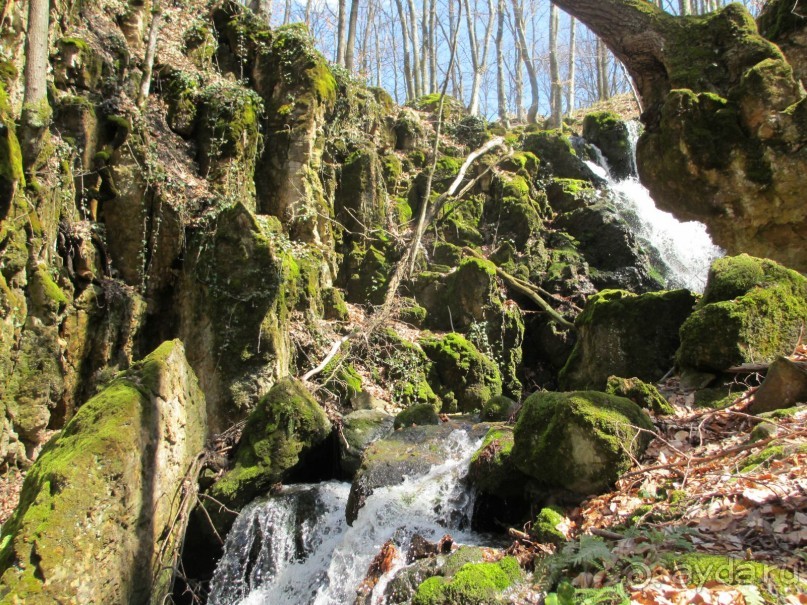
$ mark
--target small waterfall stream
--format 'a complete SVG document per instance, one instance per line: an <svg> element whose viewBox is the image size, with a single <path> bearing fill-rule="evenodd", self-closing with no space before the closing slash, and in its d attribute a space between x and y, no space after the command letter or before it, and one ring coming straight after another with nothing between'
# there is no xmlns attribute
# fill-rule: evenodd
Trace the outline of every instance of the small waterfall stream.
<svg viewBox="0 0 807 605"><path fill-rule="evenodd" d="M704 224L697 222L680 222L671 214L657 208L649 192L637 179L636 148L640 129L639 122L628 122L633 177L618 181L612 178L605 159L600 155L597 163L587 162L590 168L599 176L607 181L618 213L629 224L637 238L647 248L656 253L650 255L666 267L667 288L686 288L696 292L703 292L709 268L713 260L723 255L724 251L713 243Z"/></svg>
<svg viewBox="0 0 807 605"><path fill-rule="evenodd" d="M227 537L224 554L214 575L209 602L213 605L351 605L356 597L356 590L367 572L369 564L387 540L393 539L399 553L393 570L384 576L374 590L373 603L380 602L384 589L394 572L405 564L403 558L415 533L435 542L448 532L458 543L481 544L484 539L468 530L474 499L462 481L471 457L482 442L462 430L455 430L443 446L448 453L447 459L422 476L408 478L400 485L377 489L368 498L352 528L345 523L345 511L350 485L336 481L288 486L280 495L252 503L242 511Z"/></svg>

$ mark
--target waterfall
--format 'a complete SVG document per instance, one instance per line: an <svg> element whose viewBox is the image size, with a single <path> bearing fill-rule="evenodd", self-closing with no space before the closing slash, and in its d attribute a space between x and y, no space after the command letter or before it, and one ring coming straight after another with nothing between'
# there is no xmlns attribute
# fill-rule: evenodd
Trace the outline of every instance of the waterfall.
<svg viewBox="0 0 807 605"><path fill-rule="evenodd" d="M705 286L709 267L714 260L725 252L713 243L704 224L695 221L680 222L671 214L658 209L649 192L638 180L636 161L636 145L639 135L639 122L627 122L630 142L632 177L619 181L614 180L602 155L598 154L598 163L587 162L594 172L606 180L618 213L632 228L637 239L647 248L655 264L662 263L662 272L667 281L666 288L686 288L696 292L702 292Z"/></svg>
<svg viewBox="0 0 807 605"><path fill-rule="evenodd" d="M379 602L384 589L394 572L405 564L404 557L411 539L416 533L434 542L448 532L458 543L481 544L483 539L468 530L474 497L462 483L472 455L481 444L481 440L471 438L465 430L455 430L448 439L446 461L431 468L425 475L407 478L401 485L376 489L368 498L352 527L346 525L344 513L350 486L339 482L288 486L280 495L252 503L241 512L227 538L224 554L214 574L209 602L213 605L337 605L352 604L370 563L385 542L392 538L399 551L393 570L384 576L374 590L373 603Z"/></svg>

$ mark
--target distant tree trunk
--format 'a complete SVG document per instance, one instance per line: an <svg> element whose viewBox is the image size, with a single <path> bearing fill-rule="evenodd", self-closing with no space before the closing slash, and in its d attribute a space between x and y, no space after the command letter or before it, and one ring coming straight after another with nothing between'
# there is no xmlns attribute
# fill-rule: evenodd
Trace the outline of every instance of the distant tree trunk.
<svg viewBox="0 0 807 605"><path fill-rule="evenodd" d="M570 117L574 113L575 109L576 84L575 80L576 76L576 18L570 17L569 52L568 75L567 100L566 105L567 109L567 113Z"/></svg>
<svg viewBox="0 0 807 605"><path fill-rule="evenodd" d="M395 0L402 32L401 38L403 43L404 63L404 71L407 100L413 100L417 95L412 75L412 71L410 57L407 22L402 0Z"/></svg>
<svg viewBox="0 0 807 605"><path fill-rule="evenodd" d="M151 81L158 40L159 31L161 26L162 13L159 1L152 4L152 18L149 30L149 37L146 52L144 69L139 94L137 100L137 106L142 109L145 105L147 99L150 93Z"/></svg>
<svg viewBox="0 0 807 605"><path fill-rule="evenodd" d="M370 54L368 50L371 40L371 35L372 31L375 27L376 15L376 2L373 0L369 0L362 46L362 71L367 81L370 81L371 68L370 63Z"/></svg>
<svg viewBox="0 0 807 605"><path fill-rule="evenodd" d="M431 60L430 57L431 52L430 43L430 37L428 29L429 19L429 0L422 0L421 7L421 30L422 50L420 66L421 78L424 94L432 92L429 86L428 73L428 66Z"/></svg>
<svg viewBox="0 0 807 605"><path fill-rule="evenodd" d="M495 41L496 57L497 91L497 99L499 120L505 128L509 128L509 123L505 85L503 45L505 13L505 4L504 0L498 0L498 18L497 31Z"/></svg>
<svg viewBox="0 0 807 605"><path fill-rule="evenodd" d="M517 35L517 44L521 59L524 64L528 74L532 98L532 102L527 114L527 121L535 124L539 105L539 90L537 74L531 57L529 51L526 39L522 8L521 9L520 0L512 0L514 25Z"/></svg>
<svg viewBox="0 0 807 605"><path fill-rule="evenodd" d="M338 3L337 26L337 39L336 64L340 66L345 66L345 53L346 23L346 0L339 0Z"/></svg>
<svg viewBox="0 0 807 605"><path fill-rule="evenodd" d="M25 43L24 95L21 120L22 150L26 168L31 166L38 156L42 141L42 137L49 123L51 112L47 99L47 88L49 16L50 11L49 0L29 0L28 25Z"/></svg>
<svg viewBox="0 0 807 605"><path fill-rule="evenodd" d="M438 72L437 63L437 37L436 33L437 19L437 0L430 0L430 49L431 47L429 70L429 90L434 92L437 88L437 77Z"/></svg>
<svg viewBox="0 0 807 605"><path fill-rule="evenodd" d="M359 6L359 0L351 0L351 4L345 52L345 61L344 65L348 72L352 73L354 64L354 54L356 33L358 20Z"/></svg>
<svg viewBox="0 0 807 605"><path fill-rule="evenodd" d="M287 25L291 22L292 8L292 4L291 0L286 0L285 5L283 24Z"/></svg>
<svg viewBox="0 0 807 605"><path fill-rule="evenodd" d="M264 15L267 23L271 24L272 10L272 0L251 0L249 6L252 11L258 14Z"/></svg>
<svg viewBox="0 0 807 605"><path fill-rule="evenodd" d="M421 62L419 48L419 43L417 21L417 14L413 0L408 0L409 17L410 35L410 39L412 43L412 68L415 91L415 97L419 97L423 95L423 86L421 78Z"/></svg>
<svg viewBox="0 0 807 605"><path fill-rule="evenodd" d="M558 61L558 47L559 13L557 7L554 3L550 3L549 34L549 57L551 88L550 102L551 114L551 126L555 128L560 128L562 121L562 88L560 80L560 73Z"/></svg>
<svg viewBox="0 0 807 605"><path fill-rule="evenodd" d="M306 0L305 11L305 22L306 26L310 28L311 24L311 20L312 8L313 0Z"/></svg>
<svg viewBox="0 0 807 605"><path fill-rule="evenodd" d="M690 0L679 0L679 11L682 16L690 15L692 12L691 4Z"/></svg>
<svg viewBox="0 0 807 605"><path fill-rule="evenodd" d="M610 98L610 86L608 70L609 70L608 61L608 51L604 42L600 39L597 40L597 55L599 94L599 100L603 101Z"/></svg>

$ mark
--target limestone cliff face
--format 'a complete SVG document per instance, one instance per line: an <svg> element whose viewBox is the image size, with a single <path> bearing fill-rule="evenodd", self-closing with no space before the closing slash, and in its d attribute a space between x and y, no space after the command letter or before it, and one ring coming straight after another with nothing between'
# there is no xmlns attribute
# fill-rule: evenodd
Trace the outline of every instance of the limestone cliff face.
<svg viewBox="0 0 807 605"><path fill-rule="evenodd" d="M207 429L204 397L180 342L166 342L83 405L58 438L49 445L28 473L18 508L11 520L3 526L3 548L0 552L0 600L4 603L24 602L103 603L159 603L170 588L172 556L181 536L177 516L188 511L189 502L182 500L193 484L182 485L204 444Z"/></svg>

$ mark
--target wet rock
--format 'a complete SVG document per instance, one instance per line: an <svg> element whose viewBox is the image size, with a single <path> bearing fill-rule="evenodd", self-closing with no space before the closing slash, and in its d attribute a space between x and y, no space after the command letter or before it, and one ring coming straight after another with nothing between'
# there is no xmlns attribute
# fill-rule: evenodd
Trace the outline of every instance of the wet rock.
<svg viewBox="0 0 807 605"><path fill-rule="evenodd" d="M181 538L176 520L181 502L177 496L189 467L204 445L206 430L204 397L179 341L167 342L115 380L80 408L61 434L51 442L28 473L19 506L13 517L3 526L0 561L4 599L22 602L51 602L143 603L160 601L171 587L171 550Z"/></svg>
<svg viewBox="0 0 807 605"><path fill-rule="evenodd" d="M380 410L367 409L353 412L344 417L342 430L344 439L340 441L340 467L346 475L352 477L357 471L361 463L362 454L371 443L392 433L394 417Z"/></svg>
<svg viewBox="0 0 807 605"><path fill-rule="evenodd" d="M674 364L673 357L679 344L678 331L691 312L696 300L694 295L686 290L647 293L639 296L620 290L605 290L591 297L575 323L578 329L578 339L574 349L559 377L560 386L565 389L593 388L604 389L609 375L634 376L646 381L658 381Z"/></svg>
<svg viewBox="0 0 807 605"><path fill-rule="evenodd" d="M444 462L449 453L448 437L458 428L470 429L471 438L482 438L488 428L483 425L472 426L465 422L460 423L453 421L436 425L406 427L381 440L376 441L365 450L360 468L353 481L346 509L346 519L350 525L357 517L367 498L376 488L401 484L407 476L414 476L424 474L434 465Z"/></svg>
<svg viewBox="0 0 807 605"><path fill-rule="evenodd" d="M513 426L504 425L495 425L490 428L482 444L472 457L469 468L468 478L471 484L482 493L505 497L522 495L526 478L524 474L516 468L511 456L514 440Z"/></svg>
<svg viewBox="0 0 807 605"><path fill-rule="evenodd" d="M650 439L648 434L637 429L652 431L654 427L648 416L634 403L626 399L598 392L591 391L563 393L538 392L525 401L514 431L512 458L517 468L546 486L564 488L584 496L603 491L615 483L619 476L630 468L634 459L640 456Z"/></svg>
<svg viewBox="0 0 807 605"><path fill-rule="evenodd" d="M583 137L599 149L607 161L612 177L619 181L633 175L633 152L630 145L628 125L614 113L603 111L589 113L585 117L583 123Z"/></svg>
<svg viewBox="0 0 807 605"><path fill-rule="evenodd" d="M414 426L435 425L439 424L440 420L434 408L428 404L414 404L401 412L394 418L394 428L397 429Z"/></svg>

